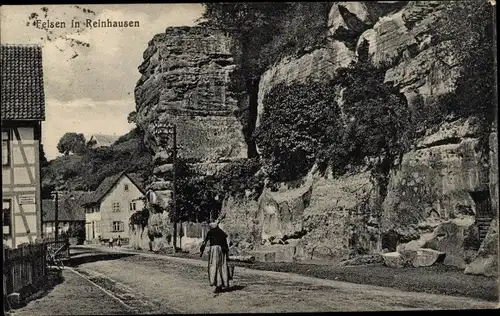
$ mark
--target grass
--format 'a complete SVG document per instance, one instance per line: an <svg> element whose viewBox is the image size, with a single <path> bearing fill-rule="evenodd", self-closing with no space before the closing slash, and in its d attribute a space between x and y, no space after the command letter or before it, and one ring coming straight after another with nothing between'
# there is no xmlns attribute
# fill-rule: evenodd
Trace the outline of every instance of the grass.
<svg viewBox="0 0 500 316"><path fill-rule="evenodd" d="M20 306L11 306L13 310L21 308L25 306L30 302L44 297L51 291L55 288L55 286L64 282L64 278L60 270L55 269L51 269L47 272L46 279L37 286L29 286L21 290L21 301ZM4 310L8 311L9 307L7 303L7 306L4 306Z"/></svg>
<svg viewBox="0 0 500 316"><path fill-rule="evenodd" d="M404 291L420 292L436 294L471 297L491 301L497 301L499 297L497 281L495 277L490 277L464 274L463 270L455 267L439 264L429 267L394 269L381 264L354 266L335 266L292 262L272 263L261 262L249 263L233 262L237 266L260 270L293 273L300 275L332 280L394 288ZM205 256L201 259L198 254L184 253L169 254L170 256L200 260L205 260ZM141 252L150 252L146 250Z"/></svg>

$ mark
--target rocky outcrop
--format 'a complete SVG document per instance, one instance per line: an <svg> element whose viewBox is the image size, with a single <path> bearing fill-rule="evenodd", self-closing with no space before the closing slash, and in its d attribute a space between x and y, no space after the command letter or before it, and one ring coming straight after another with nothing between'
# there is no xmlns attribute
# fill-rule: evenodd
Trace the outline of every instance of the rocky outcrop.
<svg viewBox="0 0 500 316"><path fill-rule="evenodd" d="M391 231L397 232L402 242L417 239L423 234L433 232L438 225L453 219L470 219L473 223L476 212L476 204L469 193L488 189L488 165L484 163L486 158L479 145L482 128L479 121L473 117L442 124L438 130L429 132L417 142L416 148L403 156L400 166L392 171L389 179L388 192L383 204L383 213L381 221L381 226L384 233Z"/></svg>
<svg viewBox="0 0 500 316"><path fill-rule="evenodd" d="M150 42L143 55L144 61L138 69L142 75L136 86L135 92L137 115L137 123L145 132L145 142L154 152L154 166L152 182L148 189L148 202L156 209L151 215L148 227L149 232L156 236L153 247L156 250L164 248L171 243L166 238L172 235L168 213L169 203L172 198L172 184L168 179L173 170L172 159L173 131L168 131L157 124L175 124L178 156L203 162L196 167L208 172L220 159L247 158L247 147L243 133L243 125L238 118L238 111L245 107L245 92L238 89L238 66L235 61L238 49L233 40L221 31L202 27L173 27L166 29L165 33L156 35Z"/></svg>
<svg viewBox="0 0 500 316"><path fill-rule="evenodd" d="M357 45L357 53L366 57L378 64L390 64L391 68L386 72L386 82L390 83L399 88L401 92L405 94L411 108L417 96L427 105L438 96L454 90L454 84L459 74L460 66L455 57L453 47L447 42L438 42L431 32L440 32L434 28L435 22L439 17L446 3L438 1L411 1L399 10L383 17L370 29L364 32L359 38Z"/></svg>
<svg viewBox="0 0 500 316"><path fill-rule="evenodd" d="M358 255L371 255L385 251L383 262L394 267L407 265L426 266L439 262L464 268L473 258L479 247L476 219L478 206L471 196L472 192L490 191L494 211L498 209L498 180L496 131L490 135L490 155L484 151L485 127L475 117L446 121L435 129L426 131L386 176L389 185L381 187L366 170L361 170L337 179L311 171L301 184L282 184L277 191L265 189L257 200L247 197L225 199L222 212L225 216L221 225L229 234L233 250L240 256L251 252L258 260L274 262L304 260L333 261L347 260ZM136 87L137 121L145 130L148 144L154 151L155 177L150 189L157 193L157 205L165 207L170 188L164 177L172 169L170 152L155 139L155 121L177 123L180 156L204 161L196 166L208 174L216 173L224 161L247 156L247 147L243 133L245 126L237 118L236 113L248 107L247 93L242 91L237 62L238 50L233 40L215 29L195 28L168 28L166 33L155 36L144 54L144 62L140 67L142 76ZM257 124L263 112L266 96L279 84L289 85L314 80L335 80L338 70L354 62L365 59L387 68L384 81L395 86L407 97L409 107L430 106L435 98L452 91L461 66L456 59L449 42L440 42L434 37L432 28L447 3L437 1L396 1L392 3L338 2L332 5L328 23L328 39L321 47L305 49L302 56L288 56L268 68L260 78L258 95ZM343 96L339 90L339 105Z"/></svg>
<svg viewBox="0 0 500 316"><path fill-rule="evenodd" d="M498 230L498 219L494 219L490 226L490 228L486 237L482 243L477 255L471 263L466 267L465 272L467 274L478 274L488 276L498 276L498 237L499 239Z"/></svg>
<svg viewBox="0 0 500 316"><path fill-rule="evenodd" d="M236 201L231 198L226 201L223 208L225 217L221 225L229 232L231 243L239 248L251 251L257 259L274 262L281 261L321 261L338 262L342 259L349 259L353 248L361 252L380 251L380 236L378 232L378 214L372 210L378 192L373 184L369 173L362 173L335 179L311 172L300 185L291 188L283 183L277 191L265 190L257 201L248 199Z"/></svg>
<svg viewBox="0 0 500 316"><path fill-rule="evenodd" d="M154 124L156 122L176 124L179 155L206 161L215 161L222 157L246 157L246 145L242 130L242 126L235 113L243 106L244 91L237 91L235 82L239 80L236 75L238 67L235 63L233 53L236 49L233 40L218 30L199 27L172 27L166 29L165 33L156 35L150 42L144 54L144 62L138 67L143 77L138 81L135 91L137 114L137 122L147 133L146 139L157 155L156 159L161 159L161 153L157 150L154 134L157 130Z"/></svg>

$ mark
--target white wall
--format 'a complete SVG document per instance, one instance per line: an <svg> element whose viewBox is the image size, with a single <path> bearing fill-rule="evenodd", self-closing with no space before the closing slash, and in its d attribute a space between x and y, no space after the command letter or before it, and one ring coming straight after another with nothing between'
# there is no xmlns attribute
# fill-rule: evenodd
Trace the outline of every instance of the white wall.
<svg viewBox="0 0 500 316"><path fill-rule="evenodd" d="M35 127L16 127L20 137L20 142L17 138L13 128L10 131L10 166L2 166L2 199L10 200L12 212L11 217L12 224L11 231L12 235L3 242L10 247L15 247L22 243L27 243L41 236L41 212L39 160L38 153L39 140L35 140Z"/></svg>
<svg viewBox="0 0 500 316"><path fill-rule="evenodd" d="M145 196L132 182L128 177L123 176L114 187L104 198L101 203L101 214L100 225L102 238L107 239L111 237L116 238L119 236L122 238L129 238L129 220L131 215L144 207L144 202L137 199ZM119 232L111 232L111 226L113 221L119 221L123 222L123 231ZM120 202L120 212L113 212L113 202ZM130 210L130 204L133 201L136 205L135 210ZM128 185L128 191L124 190L125 185Z"/></svg>

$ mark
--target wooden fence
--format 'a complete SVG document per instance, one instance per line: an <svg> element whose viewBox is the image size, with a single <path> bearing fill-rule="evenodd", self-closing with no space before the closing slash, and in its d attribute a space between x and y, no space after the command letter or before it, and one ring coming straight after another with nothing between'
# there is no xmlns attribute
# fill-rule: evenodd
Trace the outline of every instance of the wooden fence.
<svg viewBox="0 0 500 316"><path fill-rule="evenodd" d="M190 238L204 238L209 229L209 225L206 223L204 223L182 222L184 223L178 223L178 231L182 236Z"/></svg>
<svg viewBox="0 0 500 316"><path fill-rule="evenodd" d="M17 292L30 285L37 285L44 280L47 273L46 250L46 243L40 243L38 244L34 244L22 245L14 249L4 249L4 258L3 260L4 266L3 270L4 274L4 286L5 294L9 294Z"/></svg>

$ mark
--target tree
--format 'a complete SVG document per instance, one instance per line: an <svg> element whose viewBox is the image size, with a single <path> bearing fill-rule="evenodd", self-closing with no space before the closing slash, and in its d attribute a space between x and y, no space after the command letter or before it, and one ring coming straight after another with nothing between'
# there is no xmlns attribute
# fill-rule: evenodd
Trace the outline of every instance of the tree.
<svg viewBox="0 0 500 316"><path fill-rule="evenodd" d="M445 115L450 114L461 116L477 115L491 122L496 117L495 108L496 74L495 53L495 46L496 38L494 34L495 22L494 14L496 9L487 0L466 0L462 1L452 1L446 6L441 18L433 28L436 37L442 41L449 41L459 64L463 66L456 84L455 92L442 97L439 102Z"/></svg>
<svg viewBox="0 0 500 316"><path fill-rule="evenodd" d="M130 124L134 123L134 124L136 123L136 119L137 113L136 111L133 111L129 113L127 119L128 123Z"/></svg>
<svg viewBox="0 0 500 316"><path fill-rule="evenodd" d="M40 151L39 155L40 159L40 167L43 168L48 166L49 164L48 160L47 159L44 151L43 146L44 145L40 144Z"/></svg>
<svg viewBox="0 0 500 316"><path fill-rule="evenodd" d="M291 85L281 84L275 87L264 99L264 110L260 124L255 133L256 140L261 152L261 156L264 167L272 180L280 182L297 180L306 174L313 165L320 150L329 144L336 143L341 127L339 120L340 115L338 106L335 100L336 96L334 87L328 82L319 82L311 80L305 83L298 83Z"/></svg>
<svg viewBox="0 0 500 316"><path fill-rule="evenodd" d="M78 154L83 154L86 150L86 140L83 134L79 134L72 132L70 132L63 135L59 142L57 146L58 151L62 154L67 155L71 153Z"/></svg>

